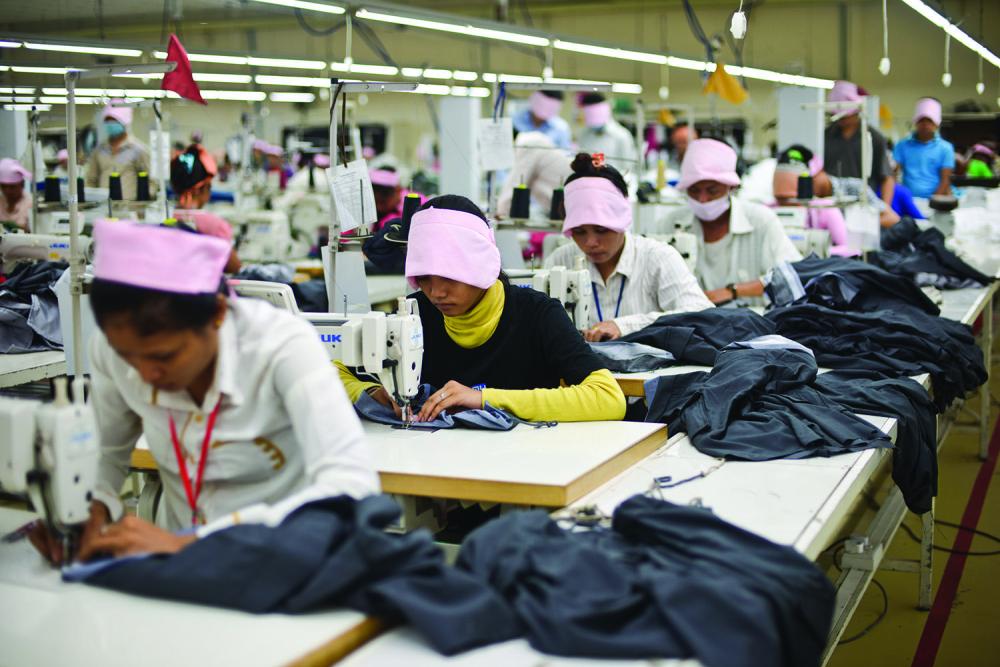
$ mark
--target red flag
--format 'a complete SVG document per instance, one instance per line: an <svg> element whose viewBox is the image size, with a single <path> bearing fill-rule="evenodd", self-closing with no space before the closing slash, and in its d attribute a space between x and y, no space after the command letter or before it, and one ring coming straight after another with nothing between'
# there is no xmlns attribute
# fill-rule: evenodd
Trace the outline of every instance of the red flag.
<svg viewBox="0 0 1000 667"><path fill-rule="evenodd" d="M160 89L173 91L182 97L203 104L207 104L201 95L199 87L194 80L189 59L185 50L175 34L171 34L167 51L167 61L177 63L175 70L164 75Z"/></svg>

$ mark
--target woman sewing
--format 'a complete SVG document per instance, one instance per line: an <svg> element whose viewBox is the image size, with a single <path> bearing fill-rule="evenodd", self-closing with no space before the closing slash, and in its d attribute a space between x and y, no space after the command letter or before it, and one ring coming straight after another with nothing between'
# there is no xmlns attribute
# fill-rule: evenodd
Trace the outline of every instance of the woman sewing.
<svg viewBox="0 0 1000 667"><path fill-rule="evenodd" d="M307 322L258 300L229 298L222 271L230 255L229 245L220 239L170 228L100 220L93 231L96 250L90 300L99 329L91 341L91 397L101 449L98 486L81 542L80 558L85 561L97 554L171 553L220 527L275 518L311 499L344 494L359 498L380 490L357 418L313 329ZM142 435L156 463L164 491L155 524L124 515L119 493L127 475L133 450ZM62 561L61 548L45 526L38 526L30 539L54 564Z"/></svg>
<svg viewBox="0 0 1000 667"><path fill-rule="evenodd" d="M429 200L412 218L405 270L410 285L415 288L424 335L423 381L436 388L414 419L429 422L444 410L457 411L482 407L486 403L528 420L565 421L618 420L625 414L625 399L616 381L582 339L558 302L532 289L511 286L501 272L500 256L489 224L480 209L464 196L446 195ZM361 382L341 365L341 376L353 401L365 390L385 406L393 404L387 392L376 384Z"/></svg>
<svg viewBox="0 0 1000 667"><path fill-rule="evenodd" d="M583 333L588 341L613 340L647 326L666 313L702 310L713 306L702 291L680 254L671 245L629 233L633 218L625 180L615 168L604 163L602 157L581 153L575 157L564 191L566 214L562 232L575 242L559 248L545 260L546 269L556 266L573 268L578 259L586 258L590 270L593 299L590 327Z"/></svg>

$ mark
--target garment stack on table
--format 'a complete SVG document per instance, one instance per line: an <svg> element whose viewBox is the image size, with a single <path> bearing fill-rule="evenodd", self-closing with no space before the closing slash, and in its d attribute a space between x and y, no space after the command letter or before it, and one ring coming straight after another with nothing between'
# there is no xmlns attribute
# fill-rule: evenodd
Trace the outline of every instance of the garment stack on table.
<svg viewBox="0 0 1000 667"><path fill-rule="evenodd" d="M543 511L509 513L469 534L452 568L424 530L402 535L383 531L400 513L392 499L382 496L355 501L345 496L304 505L277 526L238 525L207 535L176 554L120 559L100 567L82 566L74 576L90 584L129 593L259 613L302 613L346 606L391 622L408 622L438 651L447 655L523 636L539 651L564 656L697 659L706 667L808 667L819 664L833 617L834 590L824 574L803 555L720 520L707 509L683 506L641 495L630 498L616 509L611 526L561 528Z"/></svg>
<svg viewBox="0 0 1000 667"><path fill-rule="evenodd" d="M64 262L24 262L17 265L4 282L0 283L0 354L10 354L63 349L63 345L57 297L53 287L67 267Z"/></svg>
<svg viewBox="0 0 1000 667"><path fill-rule="evenodd" d="M946 248L944 234L938 229L933 227L922 230L911 218L905 218L894 226L883 231L881 239L882 251L870 254L869 261L891 273L909 278L919 286L931 286L941 289L956 289L987 286L995 279L978 271L959 258L956 254Z"/></svg>

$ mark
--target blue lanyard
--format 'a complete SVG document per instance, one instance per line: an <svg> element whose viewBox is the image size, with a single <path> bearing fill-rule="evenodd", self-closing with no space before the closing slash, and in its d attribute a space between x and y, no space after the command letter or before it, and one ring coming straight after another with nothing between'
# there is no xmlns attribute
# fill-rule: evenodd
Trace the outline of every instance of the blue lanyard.
<svg viewBox="0 0 1000 667"><path fill-rule="evenodd" d="M596 306L598 318L598 322L604 321L601 307L598 295L596 283L592 283L592 288L594 300ZM625 284L625 276L622 276L622 280L615 311L614 318L618 317L623 296Z"/></svg>

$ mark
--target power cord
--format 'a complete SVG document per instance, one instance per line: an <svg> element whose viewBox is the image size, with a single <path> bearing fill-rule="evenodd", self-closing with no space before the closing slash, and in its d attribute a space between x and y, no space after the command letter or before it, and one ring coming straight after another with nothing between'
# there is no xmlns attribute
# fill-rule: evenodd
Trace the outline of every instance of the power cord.
<svg viewBox="0 0 1000 667"><path fill-rule="evenodd" d="M935 520L936 524L945 526L962 531L970 532L1000 544L1000 538L987 532L959 524L942 520ZM936 545L932 546L935 551L967 556L993 556L1000 555L1000 549L991 551L967 551L957 550L941 546ZM916 542L920 543L922 540L911 527L904 523L900 525L906 533Z"/></svg>
<svg viewBox="0 0 1000 667"><path fill-rule="evenodd" d="M862 630L856 634L849 637L838 642L838 646L850 643L859 640L871 632L883 621L887 614L889 605L889 598L886 589L879 581L872 579L871 583L875 585L881 593L883 601L883 605L882 609L876 618Z"/></svg>

